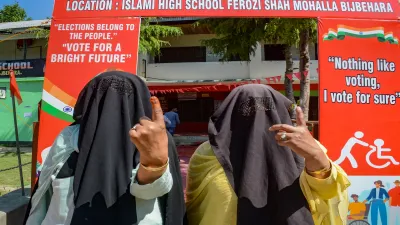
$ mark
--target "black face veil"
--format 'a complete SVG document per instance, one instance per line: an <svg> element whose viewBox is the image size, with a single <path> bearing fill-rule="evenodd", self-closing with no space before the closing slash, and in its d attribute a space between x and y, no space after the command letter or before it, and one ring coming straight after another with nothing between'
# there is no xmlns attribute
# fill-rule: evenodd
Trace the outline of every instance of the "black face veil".
<svg viewBox="0 0 400 225"><path fill-rule="evenodd" d="M245 85L234 89L210 119L209 126L209 133L210 143L216 156L223 168L233 189L238 197L238 225L256 225L260 224L283 225L309 225L314 224L305 198L302 193L298 179L304 167L304 160L288 148L279 146L274 138L275 133L267 131L269 127L277 123L292 124L288 109L292 104L287 98L267 85L254 85Z"/></svg>
<svg viewBox="0 0 400 225"><path fill-rule="evenodd" d="M146 85L139 77L125 72L111 71L99 75L89 82L80 93L74 112L75 125L79 124L80 128L78 145L79 153L73 152L70 157L59 173L58 178L74 176L74 184L73 184L75 208L71 224L100 225L116 224L121 225L132 225L137 223L135 198L129 193L132 171L138 164L140 158L139 153L130 140L128 132L139 120L143 116L152 117L152 113L149 90ZM175 144L169 134L168 141L170 168L174 183L171 192L159 198L159 204L164 224L169 225L181 225L185 223L185 207L179 163ZM25 220L25 224L29 214L31 205L29 203ZM37 188L37 183L34 192Z"/></svg>

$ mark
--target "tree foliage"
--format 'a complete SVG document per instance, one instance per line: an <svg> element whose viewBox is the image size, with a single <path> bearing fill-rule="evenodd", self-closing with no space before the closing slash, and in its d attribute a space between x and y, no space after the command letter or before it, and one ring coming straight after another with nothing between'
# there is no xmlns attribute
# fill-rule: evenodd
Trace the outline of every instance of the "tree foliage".
<svg viewBox="0 0 400 225"><path fill-rule="evenodd" d="M265 36L265 32L264 28L267 21L268 20L263 18L255 19L220 18L212 18L208 19L204 19L197 22L197 25L204 25L208 27L212 33L214 33L217 37L210 39L202 40L202 44L211 48L215 54L221 55L221 61L227 61L233 57L239 56L241 60L248 61L250 54L254 54L257 47L258 41L262 40Z"/></svg>
<svg viewBox="0 0 400 225"><path fill-rule="evenodd" d="M263 41L275 44L278 43L284 44L290 46L297 46L299 42L299 30L297 26L296 27L297 21L299 19L283 18L274 18L270 20L265 25L265 37L262 41Z"/></svg>
<svg viewBox="0 0 400 225"><path fill-rule="evenodd" d="M317 25L316 20L312 19L273 18L272 19L264 18L209 18L198 21L195 25L206 25L217 37L209 39L202 40L202 44L211 48L215 54L222 54L222 60L228 60L232 57L239 55L242 60L248 60L250 54L254 54L257 44L262 41L270 43L278 43L293 46L298 46L300 39L300 31L305 28L310 30L311 38L312 36L314 41L316 37L316 31Z"/></svg>
<svg viewBox="0 0 400 225"><path fill-rule="evenodd" d="M31 18L27 16L26 10L21 7L20 6L18 2L16 2L16 3L8 5L4 5L2 9L0 9L0 23L9 22L15 22L22 21L31 20Z"/></svg>
<svg viewBox="0 0 400 225"><path fill-rule="evenodd" d="M298 47L301 56L299 70L302 74L301 85L300 104L305 111L306 117L308 112L309 94L309 88L310 84L309 76L305 76L305 71L309 71L309 62L310 60L308 48L309 41L315 42L317 35L317 23L315 19L270 18L272 19L262 18L248 18L239 19L225 18L210 18L199 21L198 24L206 25L217 37L206 40L202 40L202 44L211 48L215 54L222 55L221 60L226 61L235 56L239 56L241 60L250 60L249 56L254 53L259 41L274 44L285 44L284 50L286 65L285 74L292 73L294 69L291 49L292 45ZM290 100L294 101L293 89L291 80L285 76L285 89L286 95Z"/></svg>
<svg viewBox="0 0 400 225"><path fill-rule="evenodd" d="M179 36L183 34L183 33L180 27L177 27L150 23L151 18L143 18L142 21L140 31L139 52L144 53L148 53L152 55L156 55L159 54L161 47L171 44L169 42L164 40L167 37L175 36Z"/></svg>

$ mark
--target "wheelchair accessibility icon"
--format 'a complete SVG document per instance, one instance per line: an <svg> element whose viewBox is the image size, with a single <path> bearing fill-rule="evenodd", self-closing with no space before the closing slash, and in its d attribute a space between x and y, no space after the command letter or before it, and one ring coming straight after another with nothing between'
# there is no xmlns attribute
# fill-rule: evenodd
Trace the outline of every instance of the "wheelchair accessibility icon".
<svg viewBox="0 0 400 225"><path fill-rule="evenodd" d="M358 130L346 143L342 149L340 157L334 162L339 165L347 159L349 160L353 168L358 168L358 164L354 157L351 153L352 148L357 144L365 147L369 147L370 151L366 155L366 160L367 164L373 168L380 169L386 168L391 164L396 165L400 165L400 164L394 157L390 155L391 149L383 147L385 143L383 139L375 139L374 143L375 144L371 145L361 140L364 136L364 133ZM372 163L370 159L373 154L376 154L376 158L382 161L382 164L378 165Z"/></svg>

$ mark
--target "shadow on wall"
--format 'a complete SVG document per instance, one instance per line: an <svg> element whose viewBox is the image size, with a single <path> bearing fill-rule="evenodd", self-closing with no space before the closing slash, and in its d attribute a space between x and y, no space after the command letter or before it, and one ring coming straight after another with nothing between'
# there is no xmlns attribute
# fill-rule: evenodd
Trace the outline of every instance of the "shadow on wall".
<svg viewBox="0 0 400 225"><path fill-rule="evenodd" d="M29 144L32 142L33 128L33 122L37 121L38 118L37 105L40 100L42 96L43 82L42 80L25 80L19 79L18 84L21 94L23 101L21 105L16 105L17 115L17 119L19 134L19 138L22 144ZM15 140L14 123L12 109L12 101L10 96L9 87L9 79L0 79L0 87L7 87L6 99L0 99L0 144L14 144Z"/></svg>

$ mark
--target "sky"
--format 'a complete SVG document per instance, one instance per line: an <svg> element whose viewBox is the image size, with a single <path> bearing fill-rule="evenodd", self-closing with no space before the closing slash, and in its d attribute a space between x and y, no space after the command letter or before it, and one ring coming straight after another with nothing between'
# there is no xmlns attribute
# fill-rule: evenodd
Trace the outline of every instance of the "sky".
<svg viewBox="0 0 400 225"><path fill-rule="evenodd" d="M54 0L0 0L0 8L4 7L2 6L4 5L13 4L16 2L18 2L20 6L26 10L28 16L32 18L34 20L46 19L46 17L51 17L52 15Z"/></svg>

